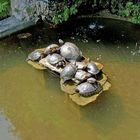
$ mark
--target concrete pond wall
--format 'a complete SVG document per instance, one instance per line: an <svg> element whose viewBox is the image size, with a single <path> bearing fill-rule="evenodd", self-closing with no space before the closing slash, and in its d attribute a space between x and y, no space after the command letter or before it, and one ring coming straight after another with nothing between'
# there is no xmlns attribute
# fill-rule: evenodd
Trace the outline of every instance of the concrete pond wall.
<svg viewBox="0 0 140 140"><path fill-rule="evenodd" d="M36 24L37 21L41 18L44 20L50 20L50 19L53 15L56 8L58 8L58 4L62 3L61 1L57 0L11 0L11 16L8 18L1 21L0 22L0 38L2 38L6 36L11 34L28 27Z"/></svg>

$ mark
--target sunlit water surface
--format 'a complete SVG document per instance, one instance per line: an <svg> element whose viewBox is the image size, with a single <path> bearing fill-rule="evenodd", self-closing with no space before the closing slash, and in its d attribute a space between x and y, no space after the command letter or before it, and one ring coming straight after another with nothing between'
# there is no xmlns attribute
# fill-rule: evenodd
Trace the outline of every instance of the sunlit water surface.
<svg viewBox="0 0 140 140"><path fill-rule="evenodd" d="M140 27L118 21L106 20L101 19L91 20L86 19L60 28L56 30L52 29L49 30L42 25L35 28L32 28L26 31L32 33L32 39L26 40L19 40L15 35L9 38L0 41L0 122L0 140L79 140L94 140L140 140ZM51 43L56 42L59 37L67 41L71 41L77 44L83 52L85 56L104 64L104 72L107 74L112 85L111 89L107 92L103 93L95 102L84 107L80 107L71 101L66 94L61 91L59 83L59 78L47 71L39 71L28 65L25 61L28 54L36 48L41 48L46 46ZM102 26L93 29L95 23Z"/></svg>

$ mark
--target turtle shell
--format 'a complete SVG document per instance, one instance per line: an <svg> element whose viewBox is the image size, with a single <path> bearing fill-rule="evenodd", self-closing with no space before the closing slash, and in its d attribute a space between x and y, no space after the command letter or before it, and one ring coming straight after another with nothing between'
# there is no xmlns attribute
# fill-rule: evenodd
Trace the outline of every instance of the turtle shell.
<svg viewBox="0 0 140 140"><path fill-rule="evenodd" d="M54 65L61 61L63 61L63 60L62 56L56 53L52 53L54 54L49 54L46 58L50 64Z"/></svg>
<svg viewBox="0 0 140 140"><path fill-rule="evenodd" d="M82 70L78 70L75 75L75 78L80 81L84 81L85 80L91 76L91 74L87 72Z"/></svg>
<svg viewBox="0 0 140 140"><path fill-rule="evenodd" d="M76 62L76 65L78 70L82 70L86 68L87 66L88 65L83 62Z"/></svg>
<svg viewBox="0 0 140 140"><path fill-rule="evenodd" d="M73 78L74 77L77 70L76 67L77 66L71 63L67 65L60 74L60 78L62 78L64 82Z"/></svg>
<svg viewBox="0 0 140 140"><path fill-rule="evenodd" d="M87 71L92 74L95 75L97 75L100 71L96 65L95 63L91 62L87 64Z"/></svg>
<svg viewBox="0 0 140 140"><path fill-rule="evenodd" d="M28 60L35 61L36 61L40 59L42 55L39 51L36 50L32 52L28 55L27 62Z"/></svg>
<svg viewBox="0 0 140 140"><path fill-rule="evenodd" d="M96 84L91 84L87 82L85 82L80 84L76 87L75 91L77 92L82 96L87 97L95 94L97 89L98 89L98 85Z"/></svg>
<svg viewBox="0 0 140 140"><path fill-rule="evenodd" d="M59 47L60 46L56 44L52 44L48 46L47 46L44 51L44 54L47 54L55 52Z"/></svg>
<svg viewBox="0 0 140 140"><path fill-rule="evenodd" d="M87 82L92 84L96 82L96 79L92 77L91 77L87 79Z"/></svg>
<svg viewBox="0 0 140 140"><path fill-rule="evenodd" d="M74 44L70 42L66 42L65 44L61 46L60 50L60 54L69 61L77 61L81 59L82 58L82 54L78 47Z"/></svg>

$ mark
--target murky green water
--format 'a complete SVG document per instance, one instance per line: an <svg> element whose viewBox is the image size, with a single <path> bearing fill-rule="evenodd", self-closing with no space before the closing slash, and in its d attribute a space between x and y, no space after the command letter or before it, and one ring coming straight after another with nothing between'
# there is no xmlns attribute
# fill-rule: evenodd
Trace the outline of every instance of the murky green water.
<svg viewBox="0 0 140 140"><path fill-rule="evenodd" d="M87 140L85 139L94 140L136 140L140 139L140 80L140 27L118 21L102 20L97 19L95 22L104 26L104 28L95 30L91 29L93 21L82 20L80 23L76 22L70 26L61 27L57 30L48 30L44 27L40 27L29 29L28 32L32 32L33 36L31 40L22 41L16 38L16 35L10 38L0 41L0 119L0 140L59 140L57 139L66 140ZM36 70L27 64L25 61L27 54L36 48L45 46L50 43L56 42L59 37L65 40L75 42L83 52L84 55L100 62L104 64L104 70L108 75L112 84L112 88L107 92L106 92L99 97L96 102L84 107L79 107L68 98L60 89L59 78L46 71L45 72Z"/></svg>

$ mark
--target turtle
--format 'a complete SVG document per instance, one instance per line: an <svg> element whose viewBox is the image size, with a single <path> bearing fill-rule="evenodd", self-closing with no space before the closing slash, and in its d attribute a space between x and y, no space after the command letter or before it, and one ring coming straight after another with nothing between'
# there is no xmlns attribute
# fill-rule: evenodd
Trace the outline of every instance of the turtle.
<svg viewBox="0 0 140 140"><path fill-rule="evenodd" d="M56 66L57 68L62 67L66 66L65 65L65 59L60 55L56 53L52 53L54 54L49 54L46 58L48 62L52 65Z"/></svg>
<svg viewBox="0 0 140 140"><path fill-rule="evenodd" d="M83 62L76 62L76 65L78 70L82 70L86 69L87 66L88 65Z"/></svg>
<svg viewBox="0 0 140 140"><path fill-rule="evenodd" d="M42 57L42 53L37 50L36 50L32 52L28 55L28 56L26 60L29 61L29 60L34 61L39 61Z"/></svg>
<svg viewBox="0 0 140 140"><path fill-rule="evenodd" d="M76 65L72 64L74 63L69 63L69 64L65 66L63 70L60 74L60 78L62 79L64 83L69 80L72 80L72 77L73 79L77 70Z"/></svg>
<svg viewBox="0 0 140 140"><path fill-rule="evenodd" d="M52 44L48 46L47 46L44 51L44 54L48 55L49 54L56 52L59 50L60 46L56 44Z"/></svg>
<svg viewBox="0 0 140 140"><path fill-rule="evenodd" d="M93 84L97 82L95 78L91 77L87 79L87 82Z"/></svg>
<svg viewBox="0 0 140 140"><path fill-rule="evenodd" d="M77 46L73 43L69 42L65 42L64 45L63 44L60 48L60 54L68 61L72 62L73 61L77 61L81 60L82 56L82 53Z"/></svg>
<svg viewBox="0 0 140 140"><path fill-rule="evenodd" d="M93 75L97 75L100 71L96 65L95 63L91 62L90 61L87 65L87 71Z"/></svg>
<svg viewBox="0 0 140 140"><path fill-rule="evenodd" d="M85 80L91 76L91 74L83 70L77 70L76 74L75 75L75 79L81 82Z"/></svg>
<svg viewBox="0 0 140 140"><path fill-rule="evenodd" d="M98 85L96 84L92 84L88 82L86 82L79 84L76 88L75 90L78 94L79 92L79 95L86 97L91 96L95 94L98 88Z"/></svg>
<svg viewBox="0 0 140 140"><path fill-rule="evenodd" d="M64 43L64 41L62 39L59 39L58 41L61 47Z"/></svg>

